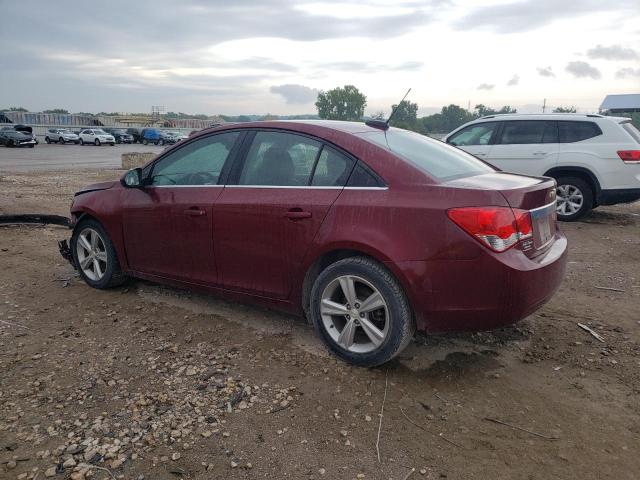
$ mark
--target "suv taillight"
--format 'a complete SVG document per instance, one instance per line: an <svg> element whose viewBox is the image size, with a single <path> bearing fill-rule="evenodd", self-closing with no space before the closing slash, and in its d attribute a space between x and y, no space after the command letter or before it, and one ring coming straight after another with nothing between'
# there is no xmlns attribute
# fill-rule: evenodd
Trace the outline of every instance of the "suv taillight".
<svg viewBox="0 0 640 480"><path fill-rule="evenodd" d="M622 151L617 151L618 155L624 163L631 164L640 164L640 150L624 150Z"/></svg>
<svg viewBox="0 0 640 480"><path fill-rule="evenodd" d="M464 207L451 209L446 212L450 219L481 243L496 252L504 252L521 241L532 237L532 225L530 213L526 210L514 209L507 207Z"/></svg>

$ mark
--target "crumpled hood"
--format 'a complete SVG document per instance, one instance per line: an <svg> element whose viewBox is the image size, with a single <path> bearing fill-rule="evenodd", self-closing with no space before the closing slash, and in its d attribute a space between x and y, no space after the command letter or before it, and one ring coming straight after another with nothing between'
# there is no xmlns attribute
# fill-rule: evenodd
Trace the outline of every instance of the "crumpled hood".
<svg viewBox="0 0 640 480"><path fill-rule="evenodd" d="M115 181L110 181L108 182L103 182L87 185L77 192L76 192L74 196L77 196L81 194L96 191L109 189L115 186L119 182Z"/></svg>

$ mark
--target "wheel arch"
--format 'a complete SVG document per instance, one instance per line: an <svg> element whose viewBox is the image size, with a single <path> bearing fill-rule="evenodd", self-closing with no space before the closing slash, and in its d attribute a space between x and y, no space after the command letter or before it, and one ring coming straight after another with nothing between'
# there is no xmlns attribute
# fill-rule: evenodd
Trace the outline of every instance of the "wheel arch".
<svg viewBox="0 0 640 480"><path fill-rule="evenodd" d="M324 269L335 262L352 257L364 257L372 259L388 270L396 279L400 284L408 298L409 297L405 280L397 269L392 268L392 264L389 258L381 252L364 245L335 245L318 253L311 262L309 262L305 270L299 301L307 321L310 321L309 311L311 291L315 280Z"/></svg>
<svg viewBox="0 0 640 480"><path fill-rule="evenodd" d="M594 173L590 170L588 168L576 166L564 166L560 167L555 167L544 173L544 176L552 177L556 179L562 176L575 176L584 179L592 187L595 199L597 197L601 190L600 182Z"/></svg>

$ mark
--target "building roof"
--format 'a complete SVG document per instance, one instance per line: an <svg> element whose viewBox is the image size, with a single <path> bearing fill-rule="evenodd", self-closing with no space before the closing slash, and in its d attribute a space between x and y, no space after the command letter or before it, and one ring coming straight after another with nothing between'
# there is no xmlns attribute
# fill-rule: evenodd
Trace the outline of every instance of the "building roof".
<svg viewBox="0 0 640 480"><path fill-rule="evenodd" d="M601 110L608 110L619 109L623 110L630 109L640 109L640 94L618 94L616 95L607 95L602 103L600 107Z"/></svg>

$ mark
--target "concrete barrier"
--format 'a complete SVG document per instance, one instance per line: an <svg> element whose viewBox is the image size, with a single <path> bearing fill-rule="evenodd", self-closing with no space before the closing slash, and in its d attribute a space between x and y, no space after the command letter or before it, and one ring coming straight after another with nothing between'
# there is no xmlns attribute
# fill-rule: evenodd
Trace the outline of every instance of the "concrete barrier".
<svg viewBox="0 0 640 480"><path fill-rule="evenodd" d="M123 169L127 170L138 167L142 167L156 156L156 154L151 152L132 152L130 153L124 153L121 155L122 167Z"/></svg>

